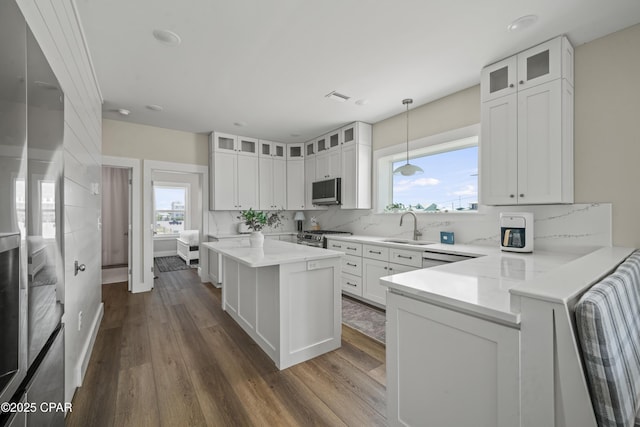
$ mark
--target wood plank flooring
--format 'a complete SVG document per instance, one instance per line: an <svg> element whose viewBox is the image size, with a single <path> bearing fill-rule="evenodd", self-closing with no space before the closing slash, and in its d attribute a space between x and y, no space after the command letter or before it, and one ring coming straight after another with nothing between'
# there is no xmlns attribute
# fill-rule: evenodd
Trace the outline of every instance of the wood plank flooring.
<svg viewBox="0 0 640 427"><path fill-rule="evenodd" d="M153 291L141 294L129 294L125 283L103 285L105 311L83 386L77 390L73 400L73 412L67 416L67 426L310 426L369 426L386 425L385 350L383 345L348 327L342 326L342 348L280 372L268 357L220 307L220 290L209 284L202 284L193 269L159 274Z"/></svg>

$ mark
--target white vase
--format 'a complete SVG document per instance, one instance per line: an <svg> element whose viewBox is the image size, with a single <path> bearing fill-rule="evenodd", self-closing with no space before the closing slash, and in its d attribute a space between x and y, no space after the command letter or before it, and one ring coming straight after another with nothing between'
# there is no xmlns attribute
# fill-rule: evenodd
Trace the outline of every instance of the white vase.
<svg viewBox="0 0 640 427"><path fill-rule="evenodd" d="M249 239L250 245L250 247L255 248L262 248L264 243L264 236L261 231L256 231L252 232Z"/></svg>

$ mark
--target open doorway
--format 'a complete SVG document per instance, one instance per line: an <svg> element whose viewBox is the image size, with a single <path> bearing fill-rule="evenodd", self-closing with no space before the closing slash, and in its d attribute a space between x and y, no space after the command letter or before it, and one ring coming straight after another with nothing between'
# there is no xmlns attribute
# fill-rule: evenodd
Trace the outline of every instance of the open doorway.
<svg viewBox="0 0 640 427"><path fill-rule="evenodd" d="M141 238L142 234L141 225L141 182L142 170L140 160L128 158L109 156L103 156L102 197L101 219L102 227L102 264L103 284L109 283L128 282L128 291L133 292L140 292L142 277Z"/></svg>
<svg viewBox="0 0 640 427"><path fill-rule="evenodd" d="M129 290L131 290L131 282L129 278L132 251L130 233L132 227L131 178L132 172L131 168L110 166L102 166L102 284L124 282L129 282Z"/></svg>

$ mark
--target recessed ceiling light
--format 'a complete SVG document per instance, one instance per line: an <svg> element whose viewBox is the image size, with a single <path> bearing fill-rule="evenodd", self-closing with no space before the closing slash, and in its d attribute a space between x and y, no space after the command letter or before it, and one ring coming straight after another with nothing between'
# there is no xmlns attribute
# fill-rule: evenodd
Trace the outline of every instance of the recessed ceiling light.
<svg viewBox="0 0 640 427"><path fill-rule="evenodd" d="M514 32L523 30L531 26L537 21L538 17L537 15L526 15L516 19L507 26L508 31Z"/></svg>
<svg viewBox="0 0 640 427"><path fill-rule="evenodd" d="M234 122L233 124L238 127L243 127L247 125L247 123L245 122L238 121L240 122Z"/></svg>
<svg viewBox="0 0 640 427"><path fill-rule="evenodd" d="M147 109L158 112L163 111L163 107L159 105L153 104L151 104L146 106Z"/></svg>
<svg viewBox="0 0 640 427"><path fill-rule="evenodd" d="M332 99L339 102L344 102L351 98L350 97L346 95L337 92L337 91L333 91L324 96L327 98Z"/></svg>
<svg viewBox="0 0 640 427"><path fill-rule="evenodd" d="M174 32L167 30L159 29L155 29L153 33L154 38L160 42L167 45L176 46L181 44L181 37Z"/></svg>
<svg viewBox="0 0 640 427"><path fill-rule="evenodd" d="M354 103L360 106L364 106L368 104L369 104L370 101L367 99L359 99Z"/></svg>
<svg viewBox="0 0 640 427"><path fill-rule="evenodd" d="M120 115L124 116L128 116L131 112L130 110L122 108L116 110Z"/></svg>

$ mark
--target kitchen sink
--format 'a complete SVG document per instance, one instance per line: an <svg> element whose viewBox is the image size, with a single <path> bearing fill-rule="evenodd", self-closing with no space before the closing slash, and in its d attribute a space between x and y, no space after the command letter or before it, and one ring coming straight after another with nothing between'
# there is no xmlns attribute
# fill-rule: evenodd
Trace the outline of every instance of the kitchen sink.
<svg viewBox="0 0 640 427"><path fill-rule="evenodd" d="M418 241L399 239L386 239L382 242L389 243L405 244L410 245L421 245L419 246L426 245L430 245L435 243L431 242L423 241Z"/></svg>

